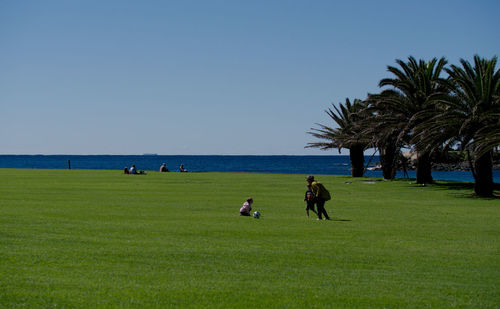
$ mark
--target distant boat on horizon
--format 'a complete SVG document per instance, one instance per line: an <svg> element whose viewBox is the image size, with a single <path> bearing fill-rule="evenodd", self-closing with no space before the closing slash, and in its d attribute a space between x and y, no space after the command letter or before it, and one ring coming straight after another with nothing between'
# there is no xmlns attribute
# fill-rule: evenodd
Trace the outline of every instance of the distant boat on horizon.
<svg viewBox="0 0 500 309"><path fill-rule="evenodd" d="M156 153L144 153L143 156L158 156L158 154Z"/></svg>

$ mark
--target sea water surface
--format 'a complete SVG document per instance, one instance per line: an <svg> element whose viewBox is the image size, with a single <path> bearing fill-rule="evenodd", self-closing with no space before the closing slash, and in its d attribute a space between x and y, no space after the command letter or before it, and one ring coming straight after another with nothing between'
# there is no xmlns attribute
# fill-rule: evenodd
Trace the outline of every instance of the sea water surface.
<svg viewBox="0 0 500 309"><path fill-rule="evenodd" d="M348 156L339 155L295 156L286 156L276 155L270 156L254 155L250 156L240 155L0 155L0 168L49 169L90 169L121 170L135 164L138 170L157 171L162 163L166 163L168 169L172 172L178 172L180 164L184 164L185 168L192 172L247 172L270 173L306 174L317 175L350 175L350 162ZM437 180L445 180L473 182L473 177L470 171L432 171L433 178ZM375 177L382 177L381 171L367 171L364 176ZM370 159L367 155L365 159L365 165L369 162L375 164L380 159L376 156ZM500 184L500 169L493 172L495 182ZM408 172L410 178L415 178L415 171ZM402 172L397 172L397 178L404 178Z"/></svg>

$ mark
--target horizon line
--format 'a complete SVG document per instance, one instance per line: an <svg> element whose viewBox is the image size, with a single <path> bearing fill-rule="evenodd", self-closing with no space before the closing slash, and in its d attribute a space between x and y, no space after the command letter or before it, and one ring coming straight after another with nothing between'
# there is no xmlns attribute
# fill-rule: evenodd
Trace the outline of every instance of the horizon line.
<svg viewBox="0 0 500 309"><path fill-rule="evenodd" d="M29 154L23 153L19 154L7 153L0 153L0 156L144 156L148 157L161 156L349 156L349 154L296 154L155 154L151 153L139 154L63 154L59 153L47 154L38 153L34 154Z"/></svg>

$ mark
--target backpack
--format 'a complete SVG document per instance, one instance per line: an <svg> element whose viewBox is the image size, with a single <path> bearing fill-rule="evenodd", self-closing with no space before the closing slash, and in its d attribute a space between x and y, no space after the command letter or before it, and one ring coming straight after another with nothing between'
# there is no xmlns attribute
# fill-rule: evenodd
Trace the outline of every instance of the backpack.
<svg viewBox="0 0 500 309"><path fill-rule="evenodd" d="M320 197L326 201L330 200L331 198L330 192L320 183L317 183L317 184L319 187L319 197Z"/></svg>
<svg viewBox="0 0 500 309"><path fill-rule="evenodd" d="M322 196L325 201L329 201L331 198L330 192L325 188L323 186L324 190L322 193Z"/></svg>

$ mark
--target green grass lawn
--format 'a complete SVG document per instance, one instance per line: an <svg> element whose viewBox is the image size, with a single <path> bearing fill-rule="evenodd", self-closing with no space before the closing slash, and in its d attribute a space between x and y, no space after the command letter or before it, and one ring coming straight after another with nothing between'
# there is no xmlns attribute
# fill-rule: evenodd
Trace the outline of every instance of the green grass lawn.
<svg viewBox="0 0 500 309"><path fill-rule="evenodd" d="M8 308L137 307L253 308L258 307L287 308L366 307L498 307L500 303L500 199L479 199L472 197L472 188L463 185L445 183L424 187L417 186L406 180L387 182L366 178L360 179L338 176L316 176L332 193L333 199L325 205L333 221L321 221L306 217L304 209L305 175L229 173L163 173L151 172L147 175L122 175L120 171L0 169L0 306ZM254 197L253 209L261 212L262 219L239 217L239 208L248 196Z"/></svg>

